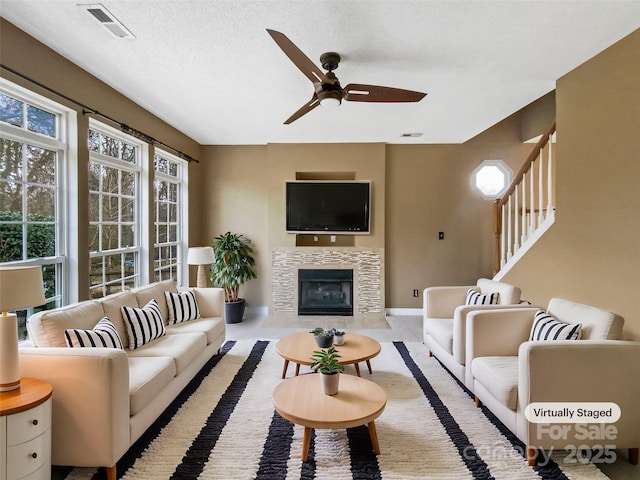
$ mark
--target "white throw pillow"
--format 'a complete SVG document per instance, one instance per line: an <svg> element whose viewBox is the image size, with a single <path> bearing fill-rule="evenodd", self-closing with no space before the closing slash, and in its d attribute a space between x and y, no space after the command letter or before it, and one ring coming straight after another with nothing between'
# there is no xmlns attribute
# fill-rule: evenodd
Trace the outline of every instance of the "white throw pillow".
<svg viewBox="0 0 640 480"><path fill-rule="evenodd" d="M174 324L190 320L197 319L201 317L194 292L190 290L178 293L175 293L167 291L165 294L168 310L168 324Z"/></svg>
<svg viewBox="0 0 640 480"><path fill-rule="evenodd" d="M158 304L154 298L146 304L142 309L125 306L121 307L124 321L127 329L129 340L129 349L134 350L151 341L166 334L163 318Z"/></svg>
<svg viewBox="0 0 640 480"><path fill-rule="evenodd" d="M114 324L105 316L98 322L92 330L74 329L65 329L64 334L66 343L68 347L102 347L123 349L123 345L120 337Z"/></svg>
<svg viewBox="0 0 640 480"><path fill-rule="evenodd" d="M578 340L581 336L581 324L569 324L558 320L554 317L539 309L535 314L529 340L531 341L546 340Z"/></svg>
<svg viewBox="0 0 640 480"><path fill-rule="evenodd" d="M498 292L483 294L473 289L469 289L467 292L466 305L483 305L498 304L499 296Z"/></svg>

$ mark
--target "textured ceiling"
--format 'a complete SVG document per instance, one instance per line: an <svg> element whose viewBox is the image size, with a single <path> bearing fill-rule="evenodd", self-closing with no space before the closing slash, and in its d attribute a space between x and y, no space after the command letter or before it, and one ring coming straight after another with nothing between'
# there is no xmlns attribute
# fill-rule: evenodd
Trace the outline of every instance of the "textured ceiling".
<svg viewBox="0 0 640 480"><path fill-rule="evenodd" d="M101 1L104 6L134 33L136 40L116 39L79 5L83 0L16 1L0 0L0 15L202 144L262 144L272 142L462 143L555 88L555 80L640 26L640 1L454 1L362 1L237 1L157 0ZM375 104L344 102L337 110L319 107L289 126L281 123L312 97L313 85L287 58L264 29L280 30L316 63L323 52L336 50L343 58L336 73L342 84L365 83L423 91L429 94L418 104ZM402 138L402 133L422 132L422 137Z"/></svg>

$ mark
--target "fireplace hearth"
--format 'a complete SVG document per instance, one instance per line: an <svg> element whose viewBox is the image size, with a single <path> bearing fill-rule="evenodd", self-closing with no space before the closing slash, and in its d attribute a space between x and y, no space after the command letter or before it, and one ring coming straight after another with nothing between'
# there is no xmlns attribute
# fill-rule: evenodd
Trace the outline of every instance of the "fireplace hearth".
<svg viewBox="0 0 640 480"><path fill-rule="evenodd" d="M353 316L353 269L298 269L298 315L330 315Z"/></svg>

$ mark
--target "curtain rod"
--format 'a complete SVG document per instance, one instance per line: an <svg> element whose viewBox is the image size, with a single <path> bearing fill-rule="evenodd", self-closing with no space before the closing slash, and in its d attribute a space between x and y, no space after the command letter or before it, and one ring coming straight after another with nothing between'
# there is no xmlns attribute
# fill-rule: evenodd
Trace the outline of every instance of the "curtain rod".
<svg viewBox="0 0 640 480"><path fill-rule="evenodd" d="M120 130L125 133L145 142L154 145L160 145L171 150L177 154L177 156L189 162L193 162L200 163L189 155L130 126L117 120L90 107L35 80L17 71L12 68L0 63L0 68L4 69L23 79L28 81L82 108L82 115L95 115L103 118L119 126Z"/></svg>

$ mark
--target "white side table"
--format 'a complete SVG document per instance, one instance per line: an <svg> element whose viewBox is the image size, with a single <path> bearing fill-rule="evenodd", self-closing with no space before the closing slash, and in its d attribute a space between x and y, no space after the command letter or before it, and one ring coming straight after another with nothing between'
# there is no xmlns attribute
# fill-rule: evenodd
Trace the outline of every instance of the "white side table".
<svg viewBox="0 0 640 480"><path fill-rule="evenodd" d="M17 479L32 480L49 480L51 476L51 404L52 386L46 382L29 378L21 378L20 388L9 392L0 392L0 480L13 480Z"/></svg>

